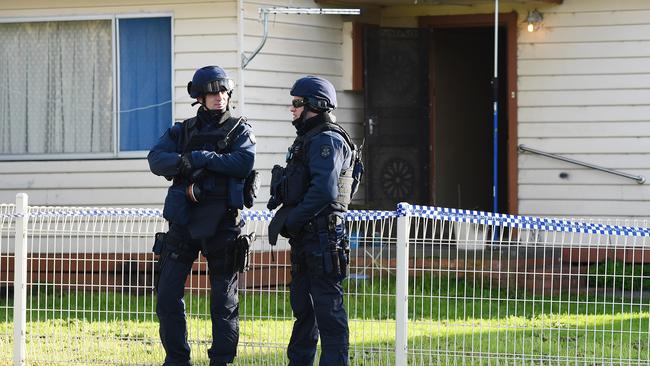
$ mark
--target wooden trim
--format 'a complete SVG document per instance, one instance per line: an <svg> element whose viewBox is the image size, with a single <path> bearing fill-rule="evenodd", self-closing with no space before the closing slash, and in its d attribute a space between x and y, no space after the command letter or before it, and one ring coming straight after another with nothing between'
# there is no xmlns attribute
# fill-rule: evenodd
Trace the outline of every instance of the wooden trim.
<svg viewBox="0 0 650 366"><path fill-rule="evenodd" d="M508 172L507 181L508 187L507 214L518 214L518 166L517 161L518 157L517 142L517 39L517 20L518 16L516 12L499 14L499 24L507 27L507 44L506 48L507 56L507 92L506 96L508 121L508 144L507 148L508 156ZM494 14L478 14L476 15L441 16L429 16L419 17L419 27L440 28L481 27L494 25ZM430 136L434 136L433 130Z"/></svg>
<svg viewBox="0 0 650 366"><path fill-rule="evenodd" d="M353 47L352 60L352 91L362 91L364 86L364 66L363 51L364 45L363 40L364 24L356 22L352 24L352 43Z"/></svg>
<svg viewBox="0 0 650 366"><path fill-rule="evenodd" d="M427 16L419 17L419 27L425 27L435 28L484 27L494 25L494 14L474 14L476 15ZM512 12L499 15L499 25L508 25L512 20L516 26L517 12Z"/></svg>
<svg viewBox="0 0 650 366"><path fill-rule="evenodd" d="M515 215L518 214L518 132L517 109L518 104L517 79L517 14L513 12L507 20L507 66L508 70L507 79L507 89L506 98L507 102L508 126L507 152L508 154L508 175L507 179L508 183L508 213Z"/></svg>
<svg viewBox="0 0 650 366"><path fill-rule="evenodd" d="M29 286L52 285L62 289L73 288L80 291L103 290L144 292L153 290L154 263L158 260L153 253L40 253L29 253L27 268ZM261 288L285 284L290 281L290 254L287 250L275 252L275 261L272 261L270 252L254 252L251 256L251 268L246 274L239 277L239 287L244 288ZM210 286L207 262L202 257L201 261L195 261L185 284L187 290L195 292L208 290ZM0 268L7 269L0 272L0 289L4 286L13 286L14 276L14 256L0 256Z"/></svg>
<svg viewBox="0 0 650 366"><path fill-rule="evenodd" d="M388 6L388 4L374 3L372 1L364 0L366 1L352 0L315 0L314 3L318 4L330 6L347 6L366 7L371 6L375 7L384 6ZM537 0L539 1L552 4L562 4L564 0ZM392 4L395 5L409 5L407 4Z"/></svg>

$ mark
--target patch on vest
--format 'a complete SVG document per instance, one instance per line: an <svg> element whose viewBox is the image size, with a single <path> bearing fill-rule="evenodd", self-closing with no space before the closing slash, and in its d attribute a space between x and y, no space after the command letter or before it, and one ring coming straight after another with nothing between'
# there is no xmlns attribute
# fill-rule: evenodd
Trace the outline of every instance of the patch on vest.
<svg viewBox="0 0 650 366"><path fill-rule="evenodd" d="M320 155L322 158L326 158L331 155L332 151L332 147L328 145L322 145L320 149Z"/></svg>

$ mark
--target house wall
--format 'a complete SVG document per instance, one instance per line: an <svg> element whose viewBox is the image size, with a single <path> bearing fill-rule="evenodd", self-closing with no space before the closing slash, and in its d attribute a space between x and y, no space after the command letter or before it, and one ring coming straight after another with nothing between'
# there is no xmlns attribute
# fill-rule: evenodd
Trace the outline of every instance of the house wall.
<svg viewBox="0 0 650 366"><path fill-rule="evenodd" d="M258 16L258 7L278 5L287 6L286 2L265 3L250 1L198 1L187 4L178 1L160 0L143 0L134 5L129 0L88 1L74 0L27 0L19 2L0 2L0 18L170 12L173 16L173 46L174 120L182 120L194 116L196 108L190 106L191 101L186 92L186 84L197 67L215 63L225 68L236 81L237 89L233 95L234 115L247 115L258 138L256 168L261 171L263 185L257 208L262 208L268 198L268 187L271 166L283 163L286 150L295 135L288 108L289 90L294 80L306 74L320 75L330 79L340 90L342 83L342 20L340 16L279 15L269 17L269 37L263 49L242 73L239 69L241 50L249 55L261 40L262 26ZM150 174L144 152L137 158L119 159L51 161L0 161L0 202L14 202L16 192L28 192L31 204L41 205L161 207L169 182ZM362 136L362 95L339 91L338 120L356 137ZM317 6L311 1L293 1L291 6Z"/></svg>
<svg viewBox="0 0 650 366"><path fill-rule="evenodd" d="M541 31L530 34L520 25L518 40L518 143L607 167L650 177L650 59L650 3L644 0L613 2L605 0L566 0L560 5L537 2L502 4L502 12L517 11L522 22L529 7L537 7L545 14ZM241 86L242 80L246 87L235 94L235 105L241 91L245 102L240 110L251 120L258 139L258 156L256 166L262 173L262 202L268 197L269 172L274 163L282 163L287 146L291 143L293 131L287 106L289 88L295 79L305 74L317 74L330 78L340 90L343 85L342 19L338 16L272 15L269 19L269 38L262 51L241 74L238 70L240 47L249 55L261 39L262 29L257 10L260 6L287 5L286 2L226 1L195 2L190 5L180 5L177 1L143 0L134 5L128 0L95 1L63 0L57 1L26 0L19 2L0 2L0 18L151 12L171 12L174 18L174 119L181 120L194 115L184 87L197 66L215 63L225 66ZM27 191L33 204L74 205L160 206L168 183L150 174L144 158L72 161L26 161L0 162L0 202L13 202L16 192ZM639 185L623 178L528 154L518 156L519 214L585 216L650 216L650 184ZM489 13L493 8L486 4L478 6L397 6L368 11L360 20L391 26L417 26L417 16ZM339 90L338 120L358 139L362 136L363 94ZM314 6L313 1L291 1L291 6ZM238 23L240 6L244 11L242 24Z"/></svg>
<svg viewBox="0 0 650 366"><path fill-rule="evenodd" d="M650 2L642 0L615 2L600 0L565 0L562 5L546 9L543 28L537 33L519 32L518 95L519 143L545 151L560 154L606 167L650 178ZM640 185L631 180L553 160L528 154L519 154L519 205L521 213L540 215L603 216L650 216L650 184ZM562 172L568 173L567 179L559 178Z"/></svg>
<svg viewBox="0 0 650 366"><path fill-rule="evenodd" d="M604 0L565 0L561 5L529 1L524 4L502 2L501 13L516 11L519 15L517 62L518 143L541 150L650 178L650 2L643 0L616 2ZM621 177L526 153L518 153L518 213L528 215L574 216L615 216L650 217L650 184L641 185ZM417 27L417 16L494 13L494 5L485 3L477 6L394 6L366 15L369 21L384 26ZM544 17L542 29L534 33L527 33L524 22L528 9L539 8ZM568 178L561 178L559 173L568 173Z"/></svg>
<svg viewBox="0 0 650 366"><path fill-rule="evenodd" d="M238 66L236 37L237 17L237 7L235 1L199 1L186 6L177 1L155 0L143 0L134 5L132 1L122 0L94 1L66 0L55 1L35 0L27 0L18 2L0 2L0 18L27 17L78 16L106 14L171 13L173 18L173 46L174 120L182 120L195 114L189 106L190 101L186 91L186 85L197 66L216 63L222 65L230 72L234 72ZM138 158L120 159L46 161L0 161L0 202L14 202L16 192L28 192L31 205L67 205L157 207L162 204L168 182L150 173L145 157L147 153L141 153Z"/></svg>
<svg viewBox="0 0 650 366"><path fill-rule="evenodd" d="M343 24L342 17L337 15L286 15L278 14L269 16L268 29L268 39L259 54L251 61L243 72L245 85L245 114L253 124L257 139L257 167L260 171L263 183L260 201L267 202L269 195L270 169L276 164L284 164L287 149L291 144L295 136L295 129L290 122L292 118L289 111L290 89L296 79L306 75L315 75L324 77L331 81L337 89L338 108L334 112L339 123L360 143L363 133L363 94L342 90L344 86L351 83L344 83L343 36ZM244 50L249 56L262 39L263 29L259 14L259 7L288 6L287 1L244 1ZM311 0L291 1L290 6L301 7L320 7ZM358 196L363 197L362 191Z"/></svg>

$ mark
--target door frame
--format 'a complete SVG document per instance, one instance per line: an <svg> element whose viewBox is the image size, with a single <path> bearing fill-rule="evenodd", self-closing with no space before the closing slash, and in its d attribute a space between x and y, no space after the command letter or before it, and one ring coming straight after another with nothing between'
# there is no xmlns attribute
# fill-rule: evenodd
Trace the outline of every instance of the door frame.
<svg viewBox="0 0 650 366"><path fill-rule="evenodd" d="M518 162L517 131L517 26L517 12L499 13L499 25L507 28L506 60L507 70L507 89L506 98L508 122L507 155L507 182L508 186L507 213L512 214L518 214ZM419 27L432 29L441 28L461 28L494 26L494 13L488 14L437 16L419 16ZM435 173L435 149L431 145L430 152L430 172L429 177L431 201L435 198L435 183L433 177ZM430 105L429 111L430 131L430 145L435 141L434 116L434 99L433 88L429 87ZM430 57L429 63L429 76L433 79L434 57ZM433 51L432 47L429 47L430 56ZM433 85L433 80L430 80L430 85Z"/></svg>

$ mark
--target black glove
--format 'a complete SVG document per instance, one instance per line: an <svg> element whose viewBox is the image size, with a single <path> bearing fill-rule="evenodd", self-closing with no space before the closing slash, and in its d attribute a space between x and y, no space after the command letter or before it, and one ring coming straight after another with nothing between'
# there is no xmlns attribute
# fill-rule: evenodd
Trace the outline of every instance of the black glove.
<svg viewBox="0 0 650 366"><path fill-rule="evenodd" d="M195 169L193 165L191 156L191 152L189 153L185 153L181 155L178 165L178 167L180 175L187 179L190 179Z"/></svg>
<svg viewBox="0 0 650 366"><path fill-rule="evenodd" d="M282 204L275 196L271 196L267 204L267 209L272 210L276 209L276 208Z"/></svg>
<svg viewBox="0 0 650 366"><path fill-rule="evenodd" d="M289 239L292 238L296 238L299 236L299 232L294 232L290 231L288 227L285 225L281 228L280 235L284 237Z"/></svg>
<svg viewBox="0 0 650 366"><path fill-rule="evenodd" d="M278 165L274 165L271 172L272 176L270 187L270 198L267 207L269 210L273 210L282 204L283 198L281 195L281 187L285 168Z"/></svg>
<svg viewBox="0 0 650 366"><path fill-rule="evenodd" d="M274 215L268 227L268 231L269 241L270 245L276 245L278 236L281 235L287 237L285 234L286 232L285 223L290 212L293 207L282 206Z"/></svg>

